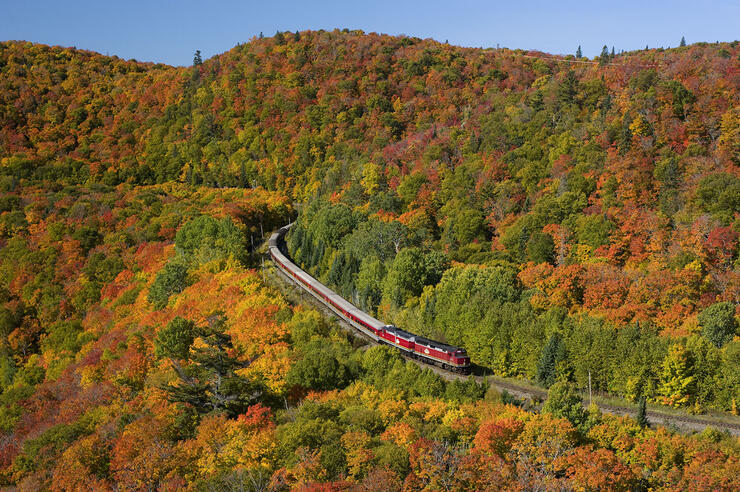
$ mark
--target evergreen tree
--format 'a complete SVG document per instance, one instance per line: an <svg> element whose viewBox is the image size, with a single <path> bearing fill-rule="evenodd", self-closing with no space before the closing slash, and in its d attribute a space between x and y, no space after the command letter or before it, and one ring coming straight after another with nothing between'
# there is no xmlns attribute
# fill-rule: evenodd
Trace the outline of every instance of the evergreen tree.
<svg viewBox="0 0 740 492"><path fill-rule="evenodd" d="M559 102L563 104L569 104L573 103L578 92L578 80L573 70L569 70L561 83L559 84L557 94ZM531 235L534 237L536 233Z"/></svg>
<svg viewBox="0 0 740 492"><path fill-rule="evenodd" d="M686 41L684 36L682 36L679 46L682 47L686 46Z"/></svg>
<svg viewBox="0 0 740 492"><path fill-rule="evenodd" d="M637 414L636 418L637 422L640 426L640 427L644 428L649 426L649 422L647 418L646 411L646 397L642 396L639 401Z"/></svg>
<svg viewBox="0 0 740 492"><path fill-rule="evenodd" d="M181 256L176 256L167 263L157 274L148 294L148 300L153 304L156 309L163 309L167 304L170 297L174 294L180 293L183 289L189 285L188 276L188 267L186 262Z"/></svg>
<svg viewBox="0 0 740 492"><path fill-rule="evenodd" d="M536 376L537 382L548 388L554 384L557 378L557 364L565 359L565 348L559 333L554 333L543 348L540 359L537 366L537 372Z"/></svg>
<svg viewBox="0 0 740 492"><path fill-rule="evenodd" d="M202 59L200 50L196 50L194 55L193 62L193 66L197 66L202 65Z"/></svg>
<svg viewBox="0 0 740 492"><path fill-rule="evenodd" d="M576 58L578 59L582 58L582 50L580 45L579 45L575 54Z"/></svg>
<svg viewBox="0 0 740 492"><path fill-rule="evenodd" d="M615 49L613 45L611 51L610 55L610 59L613 59L615 56Z"/></svg>
<svg viewBox="0 0 740 492"><path fill-rule="evenodd" d="M195 184L194 182L195 180L192 166L189 163L186 168L185 177L185 182L191 186Z"/></svg>
<svg viewBox="0 0 740 492"><path fill-rule="evenodd" d="M195 323L189 320L186 320L178 316L173 319L167 326L158 332L154 341L155 351L156 358L170 358L176 364L178 360L184 360L188 358L190 349L195 337Z"/></svg>
<svg viewBox="0 0 740 492"><path fill-rule="evenodd" d="M244 188L248 188L249 186L249 182L247 178L246 169L244 162L241 162L240 165L240 170L239 168L240 174L239 179L240 187Z"/></svg>
<svg viewBox="0 0 740 492"><path fill-rule="evenodd" d="M527 242L526 251L527 259L536 263L553 263L555 258L554 243L551 235L537 231L533 234Z"/></svg>
<svg viewBox="0 0 740 492"><path fill-rule="evenodd" d="M155 342L155 353L159 359L165 357L170 359L177 376L177 384L169 384L159 387L167 393L168 401L191 404L200 414L215 411L225 411L234 418L255 402L260 393L257 387L235 371L247 367L250 363L237 360L232 354L234 349L230 336L225 331L225 318L220 312L208 317L208 324L204 327L197 327L192 321L176 318L164 329L160 331Z"/></svg>
<svg viewBox="0 0 740 492"><path fill-rule="evenodd" d="M627 152L631 146L632 134L630 127L632 120L629 115L625 115L623 119L621 130L618 136L617 140L619 149L621 154L623 154Z"/></svg>
<svg viewBox="0 0 740 492"><path fill-rule="evenodd" d="M605 64L609 62L609 53L608 46L604 45L601 52L599 59L600 64Z"/></svg>

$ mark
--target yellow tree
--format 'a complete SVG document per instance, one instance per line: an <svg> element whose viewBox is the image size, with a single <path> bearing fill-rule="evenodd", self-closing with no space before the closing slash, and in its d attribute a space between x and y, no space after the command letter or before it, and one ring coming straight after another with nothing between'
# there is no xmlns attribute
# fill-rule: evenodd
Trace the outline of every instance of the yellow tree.
<svg viewBox="0 0 740 492"><path fill-rule="evenodd" d="M192 460L197 478L208 478L236 467L271 469L275 464L277 449L277 442L275 436L275 426L268 408L258 404L252 406L235 420L227 418L223 413L205 416L199 425L196 437L184 443L183 447Z"/></svg>
<svg viewBox="0 0 740 492"><path fill-rule="evenodd" d="M691 355L682 344L674 344L670 349L663 363L660 392L663 397L663 403L677 407L689 405L694 395L695 377L693 373L693 363L691 359Z"/></svg>
<svg viewBox="0 0 740 492"><path fill-rule="evenodd" d="M363 167L362 178L361 183L364 188L367 195L372 196L378 191L380 185L381 179L380 169L379 166L373 163L366 163Z"/></svg>
<svg viewBox="0 0 740 492"><path fill-rule="evenodd" d="M341 442L347 454L347 465L350 476L357 480L367 475L372 466L375 455L369 447L371 436L363 431L351 431L344 434L341 438Z"/></svg>

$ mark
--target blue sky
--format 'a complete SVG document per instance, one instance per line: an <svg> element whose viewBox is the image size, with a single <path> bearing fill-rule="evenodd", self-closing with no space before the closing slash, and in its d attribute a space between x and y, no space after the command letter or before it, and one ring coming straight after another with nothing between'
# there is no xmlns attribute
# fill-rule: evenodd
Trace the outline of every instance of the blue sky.
<svg viewBox="0 0 740 492"><path fill-rule="evenodd" d="M112 0L0 0L0 40L25 40L54 45L74 46L120 57L179 65L190 65L195 49L201 50L204 58L226 51L258 34L273 35L276 31L345 28L384 33L428 37L462 46L534 49L557 54L573 53L580 44L586 56L597 56L604 44L626 50L677 45L683 35L689 43L700 41L731 41L740 37L740 0L658 1L541 1L515 2L454 0L442 1L292 1L267 0L257 1L130 0L125 2Z"/></svg>

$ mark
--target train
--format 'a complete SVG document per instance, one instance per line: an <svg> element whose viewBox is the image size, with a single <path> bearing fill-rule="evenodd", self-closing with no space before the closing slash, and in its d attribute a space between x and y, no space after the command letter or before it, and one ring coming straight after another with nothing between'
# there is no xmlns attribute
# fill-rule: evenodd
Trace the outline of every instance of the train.
<svg viewBox="0 0 740 492"><path fill-rule="evenodd" d="M455 372L469 374L471 369L471 361L464 348L457 347L426 338L385 323L364 312L324 285L293 263L280 249L280 242L293 223L281 228L271 235L268 241L268 252L274 263L285 275L342 319L375 342L396 348L404 355Z"/></svg>

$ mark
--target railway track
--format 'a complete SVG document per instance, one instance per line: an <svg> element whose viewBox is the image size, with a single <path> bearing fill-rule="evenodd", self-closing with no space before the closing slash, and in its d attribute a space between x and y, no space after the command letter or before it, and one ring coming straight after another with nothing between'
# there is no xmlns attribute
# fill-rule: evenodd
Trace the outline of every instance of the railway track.
<svg viewBox="0 0 740 492"><path fill-rule="evenodd" d="M727 432L735 436L740 436L740 418L735 418L736 422L726 421L730 416L719 419L715 419L710 416L678 415L648 408L646 415L651 425L659 424L685 433L698 432L710 427ZM513 383L493 376L480 374L486 369L475 365L471 376L445 370L435 365L429 364L402 354L407 359L424 368L428 368L448 380L461 379L472 377L482 383L486 377L489 385L500 391L505 391L520 399L532 401L532 406L537 407L547 396L547 391ZM310 294L279 268L271 267L269 271L269 275L276 287L284 293L293 303L308 303L355 337L359 337L373 345L378 343L358 330L327 307ZM635 408L605 403L595 402L602 412L614 415L635 417L637 412Z"/></svg>

